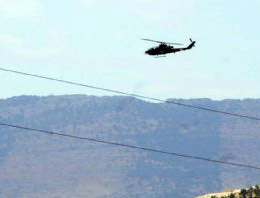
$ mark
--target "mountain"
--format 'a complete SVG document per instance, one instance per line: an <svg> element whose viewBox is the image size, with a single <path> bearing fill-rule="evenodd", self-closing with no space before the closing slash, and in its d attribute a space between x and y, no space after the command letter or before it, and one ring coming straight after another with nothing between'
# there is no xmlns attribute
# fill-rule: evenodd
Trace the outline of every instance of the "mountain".
<svg viewBox="0 0 260 198"><path fill-rule="evenodd" d="M119 198L124 197L137 198L142 197L157 198L161 197L168 198L189 198L212 192L218 192L229 189L236 189L259 183L260 172L256 170L224 165L191 159L144 151L52 135L42 134L8 127L0 126L0 193L2 197L15 198L110 198ZM77 95L43 97L31 96L21 96L0 100L0 122L80 136L131 145L145 147L218 160L241 163L259 166L260 161L259 148L260 122L258 121L184 107L166 103L153 103L129 97L117 96L106 96L102 97ZM255 99L214 101L209 99L192 99L188 100L176 99L170 101L252 116L260 117L260 99Z"/></svg>

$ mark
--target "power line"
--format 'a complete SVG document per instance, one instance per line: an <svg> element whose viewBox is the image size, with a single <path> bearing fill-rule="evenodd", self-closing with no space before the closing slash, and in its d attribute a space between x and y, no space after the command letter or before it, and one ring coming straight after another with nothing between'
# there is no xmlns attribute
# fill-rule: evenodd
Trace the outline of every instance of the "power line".
<svg viewBox="0 0 260 198"><path fill-rule="evenodd" d="M85 87L93 89L105 91L113 93L125 95L143 99L146 99L158 102L162 102L170 104L173 104L185 107L190 108L207 111L215 113L225 114L226 115L239 117L248 119L260 121L260 118L256 117L250 116L234 113L208 108L192 105L185 104L177 102L160 99L136 94L132 94L125 92L109 89L95 86L69 81L53 78L40 75L32 74L18 71L2 68L0 66L0 70L2 71L14 73L21 75L24 75L38 78L55 81L68 84Z"/></svg>
<svg viewBox="0 0 260 198"><path fill-rule="evenodd" d="M10 124L4 123L0 123L1 126L3 126L15 128L29 131L33 132L42 133L50 135L55 135L69 138L78 139L82 140L95 142L99 143L112 145L122 147L133 149L141 150L151 152L168 155L175 156L183 158L188 158L192 159L205 161L215 163L219 163L224 165L228 165L247 168L253 169L260 170L260 167L253 166L249 165L231 162L227 162L219 160L215 160L202 157L189 155L176 153L172 152L154 149L145 147L141 147L137 146L124 144L113 142L98 139L92 138L83 137L72 135L45 130L26 127Z"/></svg>

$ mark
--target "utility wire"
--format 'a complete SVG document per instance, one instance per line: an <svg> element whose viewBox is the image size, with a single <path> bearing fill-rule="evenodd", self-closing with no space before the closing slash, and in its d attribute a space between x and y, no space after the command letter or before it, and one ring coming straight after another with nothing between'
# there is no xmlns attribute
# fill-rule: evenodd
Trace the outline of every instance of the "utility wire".
<svg viewBox="0 0 260 198"><path fill-rule="evenodd" d="M10 124L4 123L0 123L1 126L3 126L15 128L29 131L33 132L42 133L50 135L55 135L69 138L78 139L82 140L95 142L99 143L112 145L122 147L133 149L140 150L157 153L180 157L183 158L188 158L196 160L200 160L214 163L218 163L220 164L241 167L253 169L260 170L260 167L253 166L245 164L243 164L232 162L228 162L219 160L215 160L202 157L189 155L176 153L172 152L154 149L146 147L142 147L131 145L124 144L113 142L103 140L99 139L83 137L72 135L45 130L32 128L26 127Z"/></svg>
<svg viewBox="0 0 260 198"><path fill-rule="evenodd" d="M173 104L185 107L201 110L207 111L215 113L225 114L226 115L239 117L248 119L260 121L260 118L256 117L250 116L234 113L208 108L197 106L185 104L177 102L160 99L136 94L132 94L125 92L109 89L95 86L79 83L54 78L28 73L18 71L2 68L0 66L0 70L2 71L14 73L21 75L24 75L38 78L55 81L68 84L85 87L93 89L105 91L113 93L125 95L143 99L146 99L158 102L162 102L166 103Z"/></svg>

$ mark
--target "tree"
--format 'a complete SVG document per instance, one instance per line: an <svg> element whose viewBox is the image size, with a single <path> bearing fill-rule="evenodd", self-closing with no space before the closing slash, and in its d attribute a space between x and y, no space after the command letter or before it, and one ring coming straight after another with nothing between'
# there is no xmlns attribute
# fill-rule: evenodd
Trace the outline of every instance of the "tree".
<svg viewBox="0 0 260 198"><path fill-rule="evenodd" d="M247 191L245 189L241 189L240 194L239 192L239 197L242 198L246 198Z"/></svg>
<svg viewBox="0 0 260 198"><path fill-rule="evenodd" d="M247 192L248 197L252 198L253 196L254 189L251 187L250 187Z"/></svg>
<svg viewBox="0 0 260 198"><path fill-rule="evenodd" d="M229 196L229 198L235 198L235 194L231 193Z"/></svg>
<svg viewBox="0 0 260 198"><path fill-rule="evenodd" d="M254 193L256 197L260 197L260 189L258 185L255 185L254 192Z"/></svg>

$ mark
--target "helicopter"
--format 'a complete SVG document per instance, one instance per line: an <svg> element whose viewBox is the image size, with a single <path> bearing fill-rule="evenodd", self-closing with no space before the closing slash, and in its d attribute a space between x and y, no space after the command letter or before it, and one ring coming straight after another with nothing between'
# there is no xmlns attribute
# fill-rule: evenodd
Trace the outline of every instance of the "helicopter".
<svg viewBox="0 0 260 198"><path fill-rule="evenodd" d="M149 41L153 42L160 43L159 46L151 48L144 52L146 53L146 54L154 56L157 58L158 57L166 57L165 54L172 53L174 53L182 51L188 50L195 46L195 42L197 41L193 41L191 38L190 41L191 42L187 47L181 48L174 48L173 44L174 45L183 45L180 43L174 43L158 41L149 39L142 38L142 40Z"/></svg>

